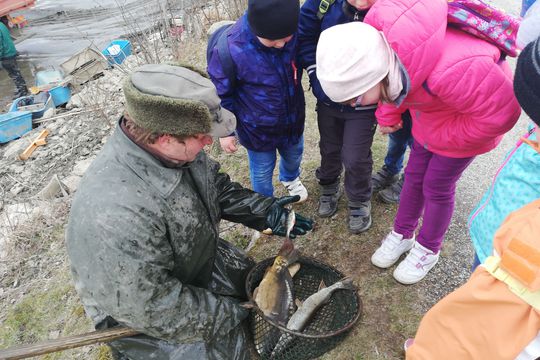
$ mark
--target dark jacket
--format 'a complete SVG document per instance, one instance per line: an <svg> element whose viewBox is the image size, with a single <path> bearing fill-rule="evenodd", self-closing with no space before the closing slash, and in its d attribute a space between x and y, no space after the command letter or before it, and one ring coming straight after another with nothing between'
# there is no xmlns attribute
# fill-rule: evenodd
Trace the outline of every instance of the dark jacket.
<svg viewBox="0 0 540 360"><path fill-rule="evenodd" d="M236 83L233 88L224 74L216 49L213 50L208 66L208 72L222 100L222 106L234 113L237 118L237 133L240 143L248 149L255 151L271 151L281 146L287 146L297 144L303 133L305 117L305 101L301 83L302 69L296 69L296 35L281 49L268 48L262 45L250 28L245 14L232 26L228 40L231 55L236 67Z"/></svg>
<svg viewBox="0 0 540 360"><path fill-rule="evenodd" d="M10 33L7 27L0 21L0 59L8 58L16 56L17 52L12 39L11 38Z"/></svg>
<svg viewBox="0 0 540 360"><path fill-rule="evenodd" d="M367 11L358 11L353 7L348 4L346 0L337 0L331 5L322 19L317 18L317 14L321 0L306 0L301 8L300 12L298 36L298 61L300 66L307 71L313 93L317 100L329 106L339 108L343 111L354 111L355 109L347 105L343 105L332 102L327 96L322 89L316 74L316 50L319 37L322 31L333 26L354 21L362 21ZM356 110L376 107L376 105L367 107L359 107Z"/></svg>
<svg viewBox="0 0 540 360"><path fill-rule="evenodd" d="M226 173L220 172L220 165L201 152L194 161L181 168L169 168L130 140L118 127L99 155L86 172L74 199L66 235L68 252L76 288L89 316L98 324L110 317L119 323L140 331L151 337L164 340L177 347L184 343L197 348L197 358L224 359L243 359L248 353L244 350L237 352L237 331L248 312L237 304L244 298L243 277L252 263L240 250L230 246L224 250L217 232L221 218L238 222L259 230L266 228L266 211L275 200L258 194L231 181ZM139 356L135 348L135 355L128 352L130 359L144 358L148 353Z"/></svg>

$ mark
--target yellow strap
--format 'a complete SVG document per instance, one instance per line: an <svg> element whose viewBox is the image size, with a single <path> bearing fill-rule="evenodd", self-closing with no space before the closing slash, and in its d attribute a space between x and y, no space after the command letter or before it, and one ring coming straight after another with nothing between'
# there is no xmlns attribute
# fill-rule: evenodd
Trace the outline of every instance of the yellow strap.
<svg viewBox="0 0 540 360"><path fill-rule="evenodd" d="M504 270L499 267L501 259L497 256L489 256L482 265L489 273L497 279L503 282L508 286L509 290L519 297L525 302L536 309L540 311L540 291L533 292L528 289L518 280L513 277Z"/></svg>

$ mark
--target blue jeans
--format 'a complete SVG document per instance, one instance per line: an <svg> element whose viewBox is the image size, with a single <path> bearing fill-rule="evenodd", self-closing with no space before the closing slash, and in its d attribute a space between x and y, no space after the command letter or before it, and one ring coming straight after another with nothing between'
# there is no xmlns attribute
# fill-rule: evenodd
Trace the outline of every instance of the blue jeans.
<svg viewBox="0 0 540 360"><path fill-rule="evenodd" d="M388 150L384 162L387 169L391 174L396 174L400 173L403 167L404 155L407 147L411 147L413 140L411 133L412 125L412 118L408 110L402 114L403 128L393 133L389 134Z"/></svg>
<svg viewBox="0 0 540 360"><path fill-rule="evenodd" d="M272 181L274 168L276 163L276 151L262 152L253 151L248 149L248 154L250 173L251 184L254 191L266 196L273 196L273 185ZM303 149L303 135L298 143L285 147L278 147L277 150L281 157L279 168L279 181L291 181L300 176L300 164L302 159Z"/></svg>

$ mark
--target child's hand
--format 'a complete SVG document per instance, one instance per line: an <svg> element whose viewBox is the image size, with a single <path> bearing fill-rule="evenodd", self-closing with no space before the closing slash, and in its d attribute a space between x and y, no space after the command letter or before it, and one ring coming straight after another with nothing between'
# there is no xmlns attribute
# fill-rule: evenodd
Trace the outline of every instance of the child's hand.
<svg viewBox="0 0 540 360"><path fill-rule="evenodd" d="M392 126L379 126L379 130L382 134L386 135L397 131L401 129L403 125L401 121L400 123L397 124Z"/></svg>
<svg viewBox="0 0 540 360"><path fill-rule="evenodd" d="M230 154L236 152L238 149L236 136L229 136L229 137L225 137L219 139L221 147L225 152Z"/></svg>

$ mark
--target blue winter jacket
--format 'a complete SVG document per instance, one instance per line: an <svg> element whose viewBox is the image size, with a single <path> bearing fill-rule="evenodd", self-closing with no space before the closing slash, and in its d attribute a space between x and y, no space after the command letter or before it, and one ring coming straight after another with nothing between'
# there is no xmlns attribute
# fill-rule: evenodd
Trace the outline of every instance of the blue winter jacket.
<svg viewBox="0 0 540 360"><path fill-rule="evenodd" d="M358 11L347 3L346 0L335 0L321 20L317 16L318 11L321 0L306 0L301 8L299 21L298 40L298 55L299 65L307 71L314 96L321 102L333 107L338 107L344 111L353 111L356 110L347 105L345 106L332 102L326 95L322 89L316 74L316 49L320 34L326 29L335 25L342 24L354 21L363 21L365 15L367 11ZM373 108L377 106L370 106Z"/></svg>
<svg viewBox="0 0 540 360"><path fill-rule="evenodd" d="M208 72L222 101L222 106L235 114L237 118L237 133L240 143L249 150L258 151L272 151L279 147L297 144L303 134L305 118L305 101L301 81L302 71L296 64L297 39L295 34L291 40L281 49L264 47L250 29L246 13L229 29L228 42L231 56L236 66L236 83L233 90L223 70L215 47L213 51L208 66Z"/></svg>

